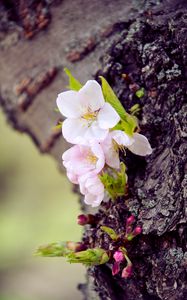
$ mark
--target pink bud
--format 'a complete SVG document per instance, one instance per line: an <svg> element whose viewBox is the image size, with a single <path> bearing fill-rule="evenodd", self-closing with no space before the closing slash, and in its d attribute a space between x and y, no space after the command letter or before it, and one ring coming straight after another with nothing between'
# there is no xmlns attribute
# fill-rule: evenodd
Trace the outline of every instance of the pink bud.
<svg viewBox="0 0 187 300"><path fill-rule="evenodd" d="M75 252L78 252L83 251L87 249L86 245L80 242L78 242L75 249Z"/></svg>
<svg viewBox="0 0 187 300"><path fill-rule="evenodd" d="M127 217L126 226L127 226L131 225L135 220L135 216L133 215L131 215L128 219Z"/></svg>
<svg viewBox="0 0 187 300"><path fill-rule="evenodd" d="M117 262L115 262L112 267L112 274L113 276L117 274L118 272L119 274L120 268L120 264Z"/></svg>
<svg viewBox="0 0 187 300"><path fill-rule="evenodd" d="M94 215L90 214L86 215L82 214L77 217L77 222L78 224L83 226L87 224L94 224L96 223L96 219Z"/></svg>
<svg viewBox="0 0 187 300"><path fill-rule="evenodd" d="M88 216L87 216L83 214L79 215L77 218L77 222L78 224L83 226L87 224L88 222Z"/></svg>
<svg viewBox="0 0 187 300"><path fill-rule="evenodd" d="M81 242L77 242L67 241L66 244L67 248L72 251L75 252L77 252L82 251L86 249L86 246L82 243Z"/></svg>
<svg viewBox="0 0 187 300"><path fill-rule="evenodd" d="M142 230L143 229L139 226L138 226L134 229L133 234L135 236L141 234Z"/></svg>
<svg viewBox="0 0 187 300"><path fill-rule="evenodd" d="M123 269L122 274L122 278L127 278L131 276L132 274L132 265L128 265Z"/></svg>
<svg viewBox="0 0 187 300"><path fill-rule="evenodd" d="M124 260L124 256L122 252L118 250L118 251L115 252L113 256L114 260L117 262L122 262Z"/></svg>

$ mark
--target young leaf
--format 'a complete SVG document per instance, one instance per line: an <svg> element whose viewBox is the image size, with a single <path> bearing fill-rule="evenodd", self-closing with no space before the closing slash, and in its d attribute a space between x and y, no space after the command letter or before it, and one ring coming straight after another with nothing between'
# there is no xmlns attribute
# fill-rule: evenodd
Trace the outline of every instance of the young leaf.
<svg viewBox="0 0 187 300"><path fill-rule="evenodd" d="M71 252L71 250L67 248L67 243L65 242L56 242L58 243L53 243L41 246L36 250L35 255L37 256L52 257L56 257L60 256L64 257L65 256Z"/></svg>
<svg viewBox="0 0 187 300"><path fill-rule="evenodd" d="M106 80L103 76L100 76L100 77L102 84L102 89L104 97L106 102L110 103L117 112L122 119L123 119L125 114L127 114L127 113L121 103L116 95Z"/></svg>
<svg viewBox="0 0 187 300"><path fill-rule="evenodd" d="M112 169L112 174L106 173L108 172L103 172L99 177L105 188L105 189L113 200L114 200L118 197L122 196L127 195L127 180L126 167L124 163L122 162L121 162L119 171Z"/></svg>
<svg viewBox="0 0 187 300"><path fill-rule="evenodd" d="M120 126L117 125L114 129L120 129L126 132L127 134L132 135L133 135L134 131L137 126L137 122L136 118L127 113L116 95L104 77L100 76L102 84L102 89L104 97L106 102L110 103L117 112L121 118L121 124L120 128L115 128Z"/></svg>
<svg viewBox="0 0 187 300"><path fill-rule="evenodd" d="M100 228L106 233L109 235L112 240L116 241L118 238L118 236L115 231L111 228L107 226L101 226Z"/></svg>
<svg viewBox="0 0 187 300"><path fill-rule="evenodd" d="M122 251L125 258L127 262L127 265L132 265L132 263L128 256L127 251L125 247L120 247L121 252Z"/></svg>
<svg viewBox="0 0 187 300"><path fill-rule="evenodd" d="M125 120L124 118L121 122L122 130L129 135L132 136L135 130L138 126L137 119L135 117L128 114L127 113Z"/></svg>
<svg viewBox="0 0 187 300"><path fill-rule="evenodd" d="M69 69L65 68L64 69L65 72L69 78L69 84L68 89L69 87L72 91L73 90L77 91L81 89L82 85L71 73Z"/></svg>
<svg viewBox="0 0 187 300"><path fill-rule="evenodd" d="M135 116L138 115L141 109L139 104L137 104L133 105L130 109L130 111L131 115Z"/></svg>
<svg viewBox="0 0 187 300"><path fill-rule="evenodd" d="M92 249L88 249L84 251L77 252L73 252L69 254L68 253L67 259L68 257L68 262L73 263L81 263L87 266L91 266L100 265L105 263L108 262L109 258L108 254L107 253L104 249L98 248L94 248Z"/></svg>
<svg viewBox="0 0 187 300"><path fill-rule="evenodd" d="M144 88L140 88L140 89L136 91L136 95L138 98L142 98L144 96L145 92Z"/></svg>

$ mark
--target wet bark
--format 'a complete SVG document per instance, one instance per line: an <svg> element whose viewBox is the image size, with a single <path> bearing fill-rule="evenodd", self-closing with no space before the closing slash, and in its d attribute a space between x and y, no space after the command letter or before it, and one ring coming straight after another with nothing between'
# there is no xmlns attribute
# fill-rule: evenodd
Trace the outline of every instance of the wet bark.
<svg viewBox="0 0 187 300"><path fill-rule="evenodd" d="M99 299L106 300L163 299L182 300L187 298L187 274L186 270L187 260L186 188L186 150L187 78L187 1L132 1L132 7L126 6L120 1L109 7L107 1L91 1L101 6L92 6L91 18L82 20L89 32L82 34L80 23L76 23L77 34L63 31L65 38L63 42L59 42L61 34L61 25L67 26L67 19L71 23L72 14L62 23L59 7L67 11L66 0L56 6L50 6L52 11L52 21L47 33L38 32L31 43L20 36L14 47L11 41L6 52L7 42L1 43L1 57L4 74L0 71L1 89L1 103L8 118L14 127L31 135L41 151L49 152L60 161L62 148L67 147L57 133L51 133L51 128L59 117L53 110L56 93L64 87L65 81L61 66L67 65L83 82L92 76L97 77L102 74L109 82L116 92L125 108L129 109L134 103L139 103L141 107L140 123L141 131L149 139L154 151L152 155L145 158L140 158L128 152L125 161L128 167L129 189L128 199L122 197L115 202L103 203L97 215L98 225L86 228L83 239L89 245L102 247L107 250L111 248L111 241L100 229L101 224L108 225L119 233L123 232L125 221L130 211L136 215L137 221L143 228L143 234L135 239L128 247L129 256L133 264L133 276L125 280L118 275L112 277L110 264L88 269L87 284L80 286L85 300ZM28 86L20 94L19 87L12 89L16 82L22 80L23 72L26 76ZM138 88L144 88L144 96L139 98L135 95ZM102 11L102 5L109 10L110 22ZM41 42L45 42L46 48L45 57L40 49ZM8 33L4 34L2 41L13 32L8 28ZM14 62L15 58L20 58L20 67ZM28 63L28 58L33 53L32 60ZM94 19L97 14L97 26ZM80 1L78 7L85 1ZM127 74L126 79L121 74Z"/></svg>

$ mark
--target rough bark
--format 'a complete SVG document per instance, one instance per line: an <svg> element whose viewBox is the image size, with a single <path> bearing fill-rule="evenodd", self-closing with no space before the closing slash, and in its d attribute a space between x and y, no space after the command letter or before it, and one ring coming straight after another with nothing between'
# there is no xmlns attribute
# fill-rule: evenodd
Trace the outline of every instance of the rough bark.
<svg viewBox="0 0 187 300"><path fill-rule="evenodd" d="M129 249L130 257L133 261L134 271L132 278L127 280L112 276L110 266L98 267L90 269L90 276L94 278L93 284L99 299L187 299L187 282L186 261L187 257L186 238L187 231L186 220L186 179L185 175L186 163L186 119L187 109L186 100L187 96L186 92L187 34L187 10L171 7L162 6L148 13L144 13L135 20L127 24L120 37L113 45L103 60L103 67L100 73L105 76L114 88L125 107L130 107L136 103L140 103L142 110L141 126L142 131L149 139L154 149L153 154L149 157L142 159L127 152L129 183L129 200L120 199L116 202L104 205L97 216L99 222L96 228L87 229L85 233L85 241L94 246L101 246L107 249L111 249L111 242L100 230L100 224L108 225L120 233L124 231L124 225L128 210L136 214L139 222L143 227L143 235L136 239ZM145 88L145 95L139 100L133 91L137 85ZM84 299L93 299L97 296L89 294L90 286ZM124 81L121 74L128 74L128 80Z"/></svg>
<svg viewBox="0 0 187 300"><path fill-rule="evenodd" d="M130 211L136 214L138 222L143 228L143 235L135 239L128 247L128 251L134 267L133 276L126 280L118 276L113 277L111 273L111 264L88 269L87 284L80 286L85 300L100 299L120 300L149 299L161 299L182 300L187 298L187 248L186 244L187 230L185 209L186 205L186 162L185 158L186 148L185 140L187 136L186 129L187 67L187 6L186 1L133 1L135 7L141 11L138 16L136 11L127 19L130 7L119 1L114 3L106 1L93 1L87 9L89 19L85 18L85 11L81 13L81 6L85 8L84 1L71 2L71 6L75 5L80 16L82 24L74 22L75 32L70 26L72 15L64 15L65 21L60 19L62 15L59 8L67 9L68 1L64 1L58 6L53 6L51 29L47 33L35 38L31 44L21 38L13 48L12 43L9 47L10 52L1 47L1 58L4 74L0 71L1 91L1 102L12 124L19 130L28 132L34 139L41 150L48 152L58 158L62 151L62 140L51 134L51 128L59 117L53 112L55 94L64 87L64 78L61 67L65 65L71 68L80 79L85 81L95 73L96 78L102 73L114 88L125 108L130 108L134 103L139 103L142 108L140 126L142 131L149 139L154 150L151 156L144 158L140 158L127 152L126 161L128 166L129 188L129 199L119 198L115 203L111 201L104 203L97 214L98 225L86 228L83 241L92 246L102 246L107 250L114 246L106 235L101 232L100 224L108 225L119 233L123 232L125 220ZM12 89L15 83L15 77L19 82L23 77L23 71L26 76L31 75L31 83L43 72L48 75L47 85L41 85L37 92L28 95L28 88L16 98ZM140 98L136 96L135 91L138 86L145 89L144 97ZM45 57L40 49L42 41L46 46ZM28 104L20 105L23 100L19 99L24 93ZM18 65L14 63L15 58L24 57L23 61ZM24 63L33 52L30 64ZM69 47L72 42L72 48L67 54L64 49ZM59 43L62 34L66 36L63 43ZM81 27L87 28L86 32L82 33ZM61 33L61 27L65 26L66 30ZM128 75L125 80L122 76L124 73ZM54 77L56 79L48 86ZM70 59L74 65L69 64ZM55 40L57 45L54 50ZM97 24L94 23L97 16ZM57 76L54 70L58 70Z"/></svg>

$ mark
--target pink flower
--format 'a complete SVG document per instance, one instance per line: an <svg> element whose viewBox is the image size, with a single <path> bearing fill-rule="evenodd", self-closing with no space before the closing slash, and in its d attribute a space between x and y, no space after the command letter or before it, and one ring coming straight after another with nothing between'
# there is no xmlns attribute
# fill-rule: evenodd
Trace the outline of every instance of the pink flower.
<svg viewBox="0 0 187 300"><path fill-rule="evenodd" d="M96 173L97 174L101 171L104 166L105 162L104 154L102 149L100 145L96 142L92 142L89 146L81 145L76 145L65 151L62 157L64 166L65 166L67 170L67 174L70 181L76 184L78 183L78 180L79 176L92 172Z"/></svg>
<svg viewBox="0 0 187 300"><path fill-rule="evenodd" d="M117 169L120 167L119 150L125 148L125 147L129 149L132 152L138 155L144 156L152 153L152 149L146 137L138 133L134 133L132 137L128 135L124 132L120 130L116 130L109 132L109 133L105 139L105 140L101 142L101 143L105 156L106 163L111 167Z"/></svg>
<svg viewBox="0 0 187 300"><path fill-rule="evenodd" d="M119 250L115 252L113 256L114 260L117 262L122 262L124 260L124 256L122 252L123 251L119 251Z"/></svg>
<svg viewBox="0 0 187 300"><path fill-rule="evenodd" d="M123 260L124 260L124 256L122 252L123 251L118 250L114 253L113 257L115 261L112 268L112 275L117 275L115 274L119 273L120 269L120 265Z"/></svg>
<svg viewBox="0 0 187 300"><path fill-rule="evenodd" d="M93 172L92 172L79 177L79 179L80 189L81 193L85 195L84 202L87 204L93 206L91 207L95 207L99 206L102 201L104 197L104 187L101 181L98 176L98 175Z"/></svg>
<svg viewBox="0 0 187 300"><path fill-rule="evenodd" d="M110 104L105 102L102 92L101 86L94 80L90 80L78 91L69 91L63 92L58 95L57 101L57 105L60 111L67 119L63 122L62 131L64 138L69 142L75 144L87 144L87 141L95 139L99 140L103 140L109 132L109 128L112 128L119 122L120 118L118 114L115 110Z"/></svg>

